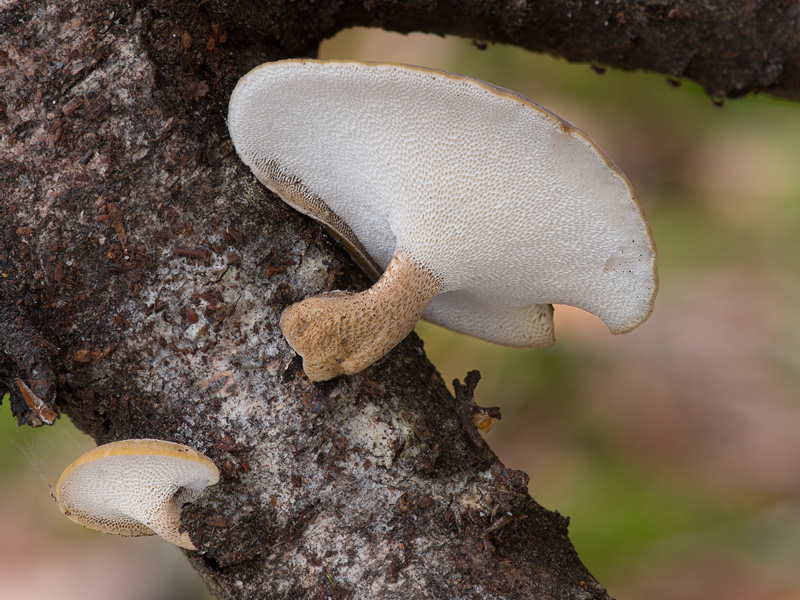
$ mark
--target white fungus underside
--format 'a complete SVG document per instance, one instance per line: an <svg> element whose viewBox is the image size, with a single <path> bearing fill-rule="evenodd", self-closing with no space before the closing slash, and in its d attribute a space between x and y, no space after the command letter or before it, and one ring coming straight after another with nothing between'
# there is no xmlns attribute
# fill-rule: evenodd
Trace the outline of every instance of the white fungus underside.
<svg viewBox="0 0 800 600"><path fill-rule="evenodd" d="M98 458L75 468L62 483L60 490L61 507L69 517L86 526L108 533L127 536L151 535L157 533L177 531L177 523L167 517L167 513L159 509L173 503L178 507L197 498L211 479L208 467L197 462L175 457L148 456L144 459L137 456L114 456Z"/></svg>
<svg viewBox="0 0 800 600"><path fill-rule="evenodd" d="M349 227L382 269L400 245L443 280L444 290L425 311L424 318L457 331L505 345L531 345L525 330L541 331L541 319L549 319L549 309L537 305L557 303L576 306L599 316L614 333L629 330L648 316L655 290L655 255L647 226L627 181L584 135L551 113L510 92L440 72L387 65L288 61L264 65L243 78L233 93L228 126L240 157L255 170L271 161L323 200Z"/></svg>

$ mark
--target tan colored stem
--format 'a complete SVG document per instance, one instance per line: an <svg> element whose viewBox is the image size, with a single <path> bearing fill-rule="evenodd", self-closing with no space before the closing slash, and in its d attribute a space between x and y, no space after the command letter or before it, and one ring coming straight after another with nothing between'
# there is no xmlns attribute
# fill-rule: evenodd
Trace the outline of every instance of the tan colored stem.
<svg viewBox="0 0 800 600"><path fill-rule="evenodd" d="M174 545L190 550L197 550L187 532L179 532L181 508L176 503L174 497L162 498L160 502L148 506L141 515L133 515L161 537Z"/></svg>
<svg viewBox="0 0 800 600"><path fill-rule="evenodd" d="M404 248L395 252L385 272L371 288L360 293L344 292L333 292L312 297L289 307L282 315L281 326L287 341L304 360L304 370L311 381L324 381L340 375L358 373L386 354L410 333L425 309L441 289L441 284L435 275L415 261Z"/></svg>

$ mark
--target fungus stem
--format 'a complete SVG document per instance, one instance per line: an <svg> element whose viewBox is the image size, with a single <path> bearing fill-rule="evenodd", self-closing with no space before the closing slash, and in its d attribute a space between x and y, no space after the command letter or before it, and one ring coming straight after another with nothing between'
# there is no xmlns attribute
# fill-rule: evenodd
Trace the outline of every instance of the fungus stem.
<svg viewBox="0 0 800 600"><path fill-rule="evenodd" d="M141 513L132 515L161 537L172 544L188 550L197 550L187 533L179 530L181 519L181 508L175 501L174 495L165 495L155 503L143 509Z"/></svg>
<svg viewBox="0 0 800 600"><path fill-rule="evenodd" d="M304 358L303 369L312 381L324 381L343 374L349 375L359 372L386 354L410 333L425 309L442 288L439 278L413 259L405 248L400 248L395 253L382 276L371 288L360 293L346 292L333 292L311 297L289 307L282 315L281 326L285 337L294 350Z"/></svg>

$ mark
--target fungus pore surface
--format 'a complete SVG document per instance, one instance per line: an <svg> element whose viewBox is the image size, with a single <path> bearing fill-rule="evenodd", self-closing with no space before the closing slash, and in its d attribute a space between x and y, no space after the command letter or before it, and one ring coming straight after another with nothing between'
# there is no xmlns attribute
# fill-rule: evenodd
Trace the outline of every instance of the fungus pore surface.
<svg viewBox="0 0 800 600"><path fill-rule="evenodd" d="M84 454L64 470L56 486L56 499L65 515L73 521L86 527L107 533L124 536L159 535L171 543L187 549L196 549L187 534L180 532L180 510L183 505L196 499L205 488L218 482L219 473L216 467L208 458L187 446L166 441L144 439L115 442L101 446Z"/></svg>

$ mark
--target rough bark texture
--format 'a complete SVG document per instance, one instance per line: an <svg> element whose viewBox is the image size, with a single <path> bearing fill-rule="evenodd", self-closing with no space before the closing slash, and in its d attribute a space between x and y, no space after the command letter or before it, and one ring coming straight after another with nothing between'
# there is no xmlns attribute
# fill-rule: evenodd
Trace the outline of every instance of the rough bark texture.
<svg viewBox="0 0 800 600"><path fill-rule="evenodd" d="M137 436L185 442L211 456L222 469L222 482L184 512L184 521L200 551L188 556L219 598L606 598L605 592L583 568L567 538L567 520L538 506L527 493L526 475L506 469L483 443L472 423L474 375L451 397L413 335L366 373L321 384L310 384L277 327L280 313L290 303L325 289L363 289L369 282L318 226L289 210L257 184L233 152L224 123L228 96L239 76L264 60L314 53L318 42L343 27L357 24L457 34L544 50L572 59L693 77L718 97L757 91L800 97L798 2L695 1L501 2L277 2L77 1L62 3L10 0L0 3L0 182L0 378L12 392L12 409L22 423L42 424L11 383L18 377L100 442Z"/></svg>

